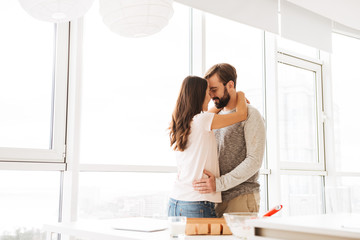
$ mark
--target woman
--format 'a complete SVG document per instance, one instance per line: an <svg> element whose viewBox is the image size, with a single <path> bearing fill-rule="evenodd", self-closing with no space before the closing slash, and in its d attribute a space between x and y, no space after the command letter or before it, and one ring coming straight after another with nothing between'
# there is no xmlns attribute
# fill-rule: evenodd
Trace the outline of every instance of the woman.
<svg viewBox="0 0 360 240"><path fill-rule="evenodd" d="M217 203L221 202L221 192L205 194L201 194L195 191L192 186L193 180L202 178L204 169L213 173L216 177L220 177L216 141L212 130L225 127L247 119L247 109L245 95L241 92L237 92L237 99L236 112L230 114L222 115L217 114L221 109L214 108L208 111L208 106L210 99L208 84L206 80L202 78L194 76L189 76L184 79L172 117L172 121L170 125L170 144L176 152L176 157L178 170L178 174L172 191L170 195L168 214L170 216L184 216L193 218L206 217L216 217L214 206ZM225 85L227 91L235 91L232 80Z"/></svg>

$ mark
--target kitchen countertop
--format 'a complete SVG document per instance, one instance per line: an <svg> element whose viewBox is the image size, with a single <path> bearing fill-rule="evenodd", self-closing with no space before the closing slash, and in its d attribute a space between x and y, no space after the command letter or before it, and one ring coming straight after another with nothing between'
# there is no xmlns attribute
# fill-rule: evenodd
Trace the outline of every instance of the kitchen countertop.
<svg viewBox="0 0 360 240"><path fill-rule="evenodd" d="M104 220L86 220L82 221L65 223L59 223L45 224L42 229L47 232L47 240L51 239L52 234L56 234L58 233L79 238L91 240L159 240L168 240L172 238L170 238L168 230L157 231L151 232L131 231L125 230L117 230L112 227L112 224L114 220L110 221ZM226 240L237 240L237 238L232 235L198 235L196 236L185 236L185 240L213 240L217 239Z"/></svg>
<svg viewBox="0 0 360 240"><path fill-rule="evenodd" d="M347 240L360 239L360 214L318 214L320 215L301 216L279 217L273 217L250 220L247 223L255 228L255 236L264 238L285 239L297 240L310 239L322 239L333 240L337 239L342 240Z"/></svg>

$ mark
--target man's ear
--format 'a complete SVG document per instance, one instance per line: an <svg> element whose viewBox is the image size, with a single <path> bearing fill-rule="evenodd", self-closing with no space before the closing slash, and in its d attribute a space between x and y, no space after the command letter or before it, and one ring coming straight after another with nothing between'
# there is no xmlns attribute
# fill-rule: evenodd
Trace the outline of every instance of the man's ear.
<svg viewBox="0 0 360 240"><path fill-rule="evenodd" d="M235 81L231 80L227 83L227 85L230 91L230 89L235 89L234 82Z"/></svg>

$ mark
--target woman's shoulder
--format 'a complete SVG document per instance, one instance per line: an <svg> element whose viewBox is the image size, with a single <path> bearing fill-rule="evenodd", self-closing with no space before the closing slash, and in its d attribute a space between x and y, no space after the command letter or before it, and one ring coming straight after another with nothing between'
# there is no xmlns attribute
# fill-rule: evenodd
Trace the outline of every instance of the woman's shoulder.
<svg viewBox="0 0 360 240"><path fill-rule="evenodd" d="M211 130L211 125L215 114L214 113L206 112L201 112L193 117L193 121L192 122L193 126L198 126L200 129Z"/></svg>
<svg viewBox="0 0 360 240"><path fill-rule="evenodd" d="M211 118L213 117L215 113L207 112L201 112L197 114L193 117L194 122L195 121L200 121L206 119Z"/></svg>

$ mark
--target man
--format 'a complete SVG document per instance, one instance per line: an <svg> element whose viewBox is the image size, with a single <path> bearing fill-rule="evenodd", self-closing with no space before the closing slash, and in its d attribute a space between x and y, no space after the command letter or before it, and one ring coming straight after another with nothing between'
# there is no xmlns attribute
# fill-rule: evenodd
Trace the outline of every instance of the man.
<svg viewBox="0 0 360 240"><path fill-rule="evenodd" d="M216 212L218 217L222 217L224 212L258 212L260 200L259 190L260 186L258 180L259 170L261 166L265 148L265 128L264 121L259 111L252 106L248 104L248 118L244 121L218 130L214 130L218 146L220 172L221 176L217 178L205 169L204 173L210 178L204 178L193 182L194 189L201 193L222 192L222 203L216 205ZM236 82L237 76L235 68L229 64L223 63L215 65L208 70L205 77L208 81L210 91L210 95L217 108L223 108L219 114L227 114L235 111L236 101L236 91L228 91L236 86Z"/></svg>

